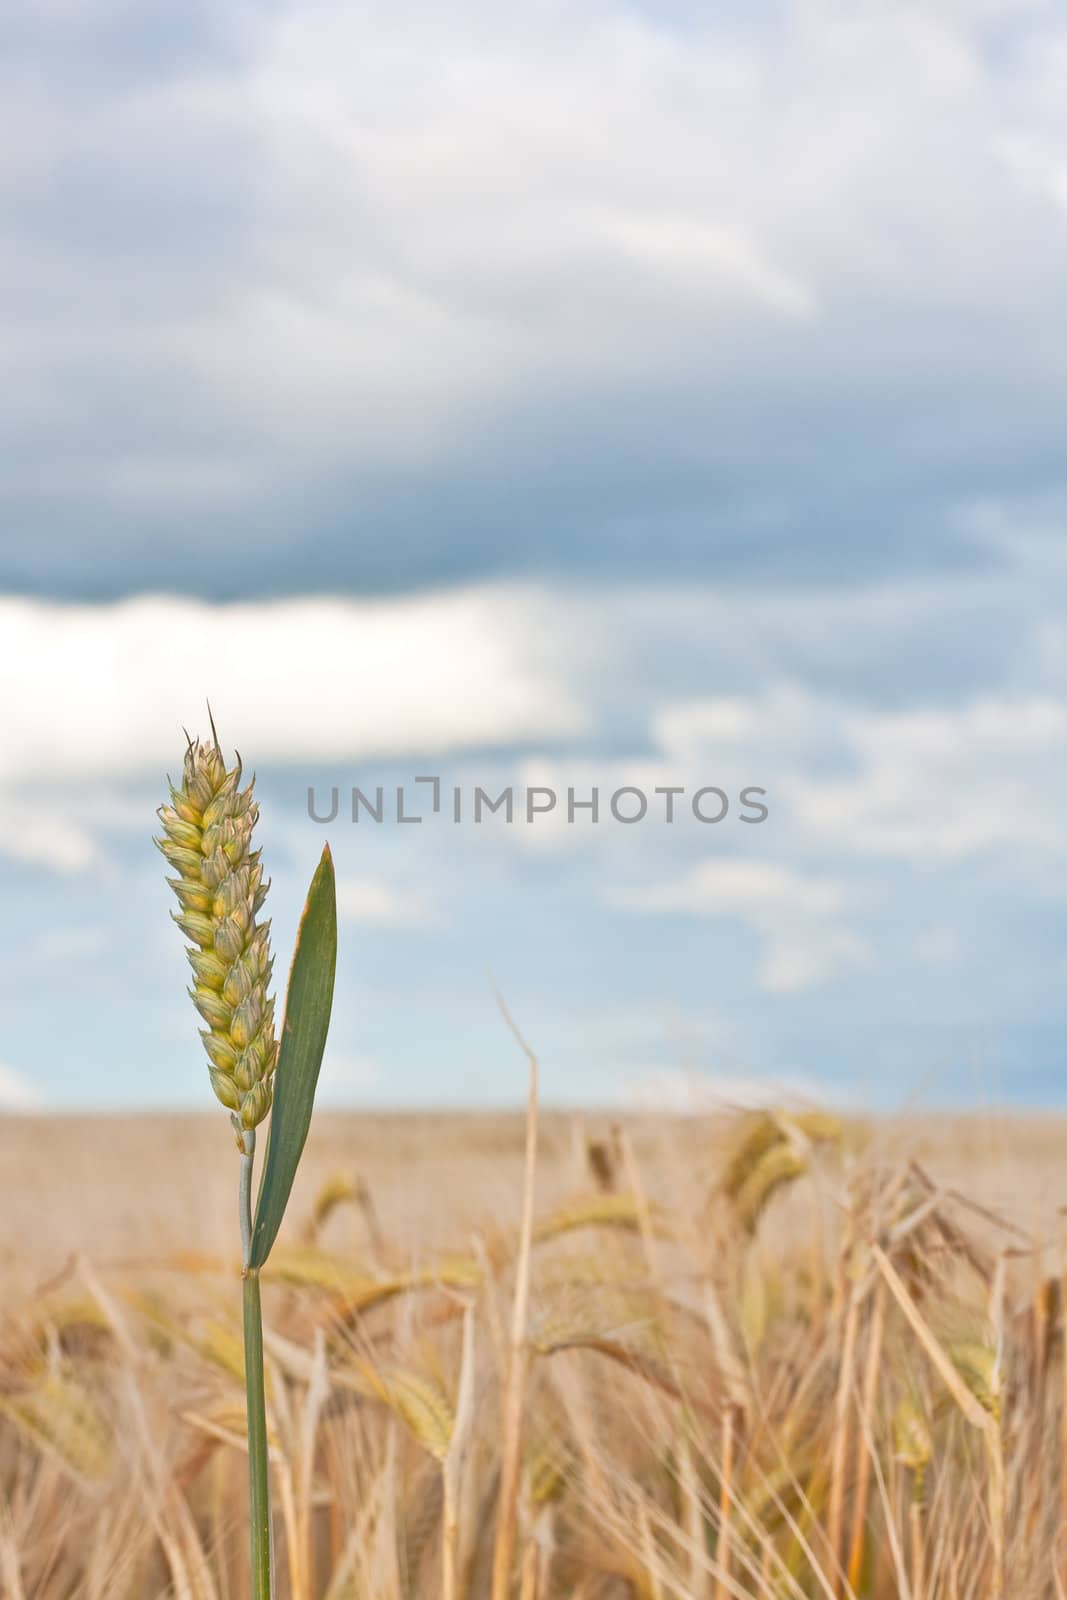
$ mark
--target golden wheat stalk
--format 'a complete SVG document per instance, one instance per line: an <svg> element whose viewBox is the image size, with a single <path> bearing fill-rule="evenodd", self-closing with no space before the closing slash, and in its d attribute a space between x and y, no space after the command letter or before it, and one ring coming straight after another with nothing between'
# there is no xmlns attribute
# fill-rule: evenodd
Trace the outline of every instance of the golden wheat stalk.
<svg viewBox="0 0 1067 1600"><path fill-rule="evenodd" d="M853 1500L853 1517L847 1568L848 1582L851 1588L858 1593L863 1568L871 1460L869 1452L863 1451L858 1455ZM887 1288L880 1280L874 1290L861 1402L865 1416L873 1416L882 1364L882 1352L887 1309Z"/></svg>
<svg viewBox="0 0 1067 1600"><path fill-rule="evenodd" d="M925 1544L923 1524L924 1489L927 1471L934 1450L926 1420L917 1403L908 1395L899 1402L893 1418L893 1441L895 1457L912 1476L912 1496L909 1511L909 1521L911 1544L911 1600L925 1600Z"/></svg>
<svg viewBox="0 0 1067 1600"><path fill-rule="evenodd" d="M510 1590L521 1476L525 1386L530 1355L527 1329L529 1301L535 1179L537 1160L539 1063L517 1028L500 996L497 1001L505 1020L528 1061L529 1071L524 1168L523 1204L513 1297L509 1348L503 1400L500 1485L491 1582L492 1600L506 1600Z"/></svg>

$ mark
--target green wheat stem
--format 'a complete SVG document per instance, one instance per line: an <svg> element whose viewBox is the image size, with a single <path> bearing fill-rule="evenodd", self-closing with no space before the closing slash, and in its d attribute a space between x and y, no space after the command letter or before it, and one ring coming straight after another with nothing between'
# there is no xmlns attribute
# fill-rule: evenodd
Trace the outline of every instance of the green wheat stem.
<svg viewBox="0 0 1067 1600"><path fill-rule="evenodd" d="M261 1302L258 1270L245 1265L243 1280L243 1311L249 1471L250 1537L252 1600L272 1600L270 1491L265 1399ZM251 1153L243 1154L240 1187L240 1205L242 1241L247 1259L247 1242L251 1237L250 1195Z"/></svg>
<svg viewBox="0 0 1067 1600"><path fill-rule="evenodd" d="M252 1225L251 1210L251 1192L255 1147L255 1129L244 1131L240 1159L239 1184L239 1213L242 1271L247 1272L250 1265Z"/></svg>

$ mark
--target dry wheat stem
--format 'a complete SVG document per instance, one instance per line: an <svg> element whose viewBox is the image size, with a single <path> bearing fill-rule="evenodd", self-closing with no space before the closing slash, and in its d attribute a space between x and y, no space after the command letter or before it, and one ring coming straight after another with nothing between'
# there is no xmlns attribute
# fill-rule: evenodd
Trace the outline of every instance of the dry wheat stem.
<svg viewBox="0 0 1067 1600"><path fill-rule="evenodd" d="M868 1451L862 1450L857 1464L852 1527L847 1573L849 1585L854 1589L859 1588L863 1559L871 1456ZM886 1286L880 1282L874 1293L867 1356L861 1402L868 1417L873 1414L880 1370L886 1311Z"/></svg>
<svg viewBox="0 0 1067 1600"><path fill-rule="evenodd" d="M721 1480L719 1510L719 1531L716 1555L718 1571L715 1590L715 1600L726 1600L730 1577L731 1553L731 1514L733 1490L734 1450L734 1435L736 1423L736 1412L733 1404L728 1401L723 1411L721 1458Z"/></svg>
<svg viewBox="0 0 1067 1600"><path fill-rule="evenodd" d="M518 1031L502 999L497 1000L505 1020L527 1058L529 1069L525 1151L523 1207L512 1313L509 1359L504 1403L501 1469L497 1526L492 1579L492 1600L507 1600L510 1587L520 1487L524 1394L528 1360L527 1329L537 1147L538 1060Z"/></svg>

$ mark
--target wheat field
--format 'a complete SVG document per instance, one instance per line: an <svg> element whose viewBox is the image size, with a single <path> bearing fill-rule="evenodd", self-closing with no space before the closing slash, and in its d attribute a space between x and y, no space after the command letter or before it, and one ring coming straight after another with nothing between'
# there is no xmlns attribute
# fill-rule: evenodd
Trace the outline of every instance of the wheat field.
<svg viewBox="0 0 1067 1600"><path fill-rule="evenodd" d="M917 1600L1056 1600L1067 1592L1067 1381L1062 1338L1061 1123L1054 1118L915 1118L883 1123L771 1111L673 1119L541 1114L531 1188L523 1117L320 1114L263 1288L277 1589L294 1600L497 1600L904 1596ZM246 1461L238 1253L225 1131L214 1117L12 1119L1 1125L0 1592L6 1600L237 1600L248 1592Z"/></svg>

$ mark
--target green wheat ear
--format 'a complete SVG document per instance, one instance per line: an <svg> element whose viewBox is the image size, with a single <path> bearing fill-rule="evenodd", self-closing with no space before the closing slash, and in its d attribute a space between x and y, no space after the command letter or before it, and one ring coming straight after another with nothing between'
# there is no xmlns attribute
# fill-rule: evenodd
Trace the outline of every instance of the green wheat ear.
<svg viewBox="0 0 1067 1600"><path fill-rule="evenodd" d="M195 979L189 994L208 1028L200 1033L209 1059L209 1076L217 1098L229 1109L239 1148L246 1150L244 1134L262 1122L270 1110L277 1054L273 1000L268 993L272 970L268 922L256 922L269 886L263 882L260 853L250 848L259 808L252 799L254 780L241 789L241 758L228 770L218 746L189 741L180 788L170 784L171 803L158 809L165 836L155 843L179 876L167 879L182 908L171 915L192 942L186 951Z"/></svg>

